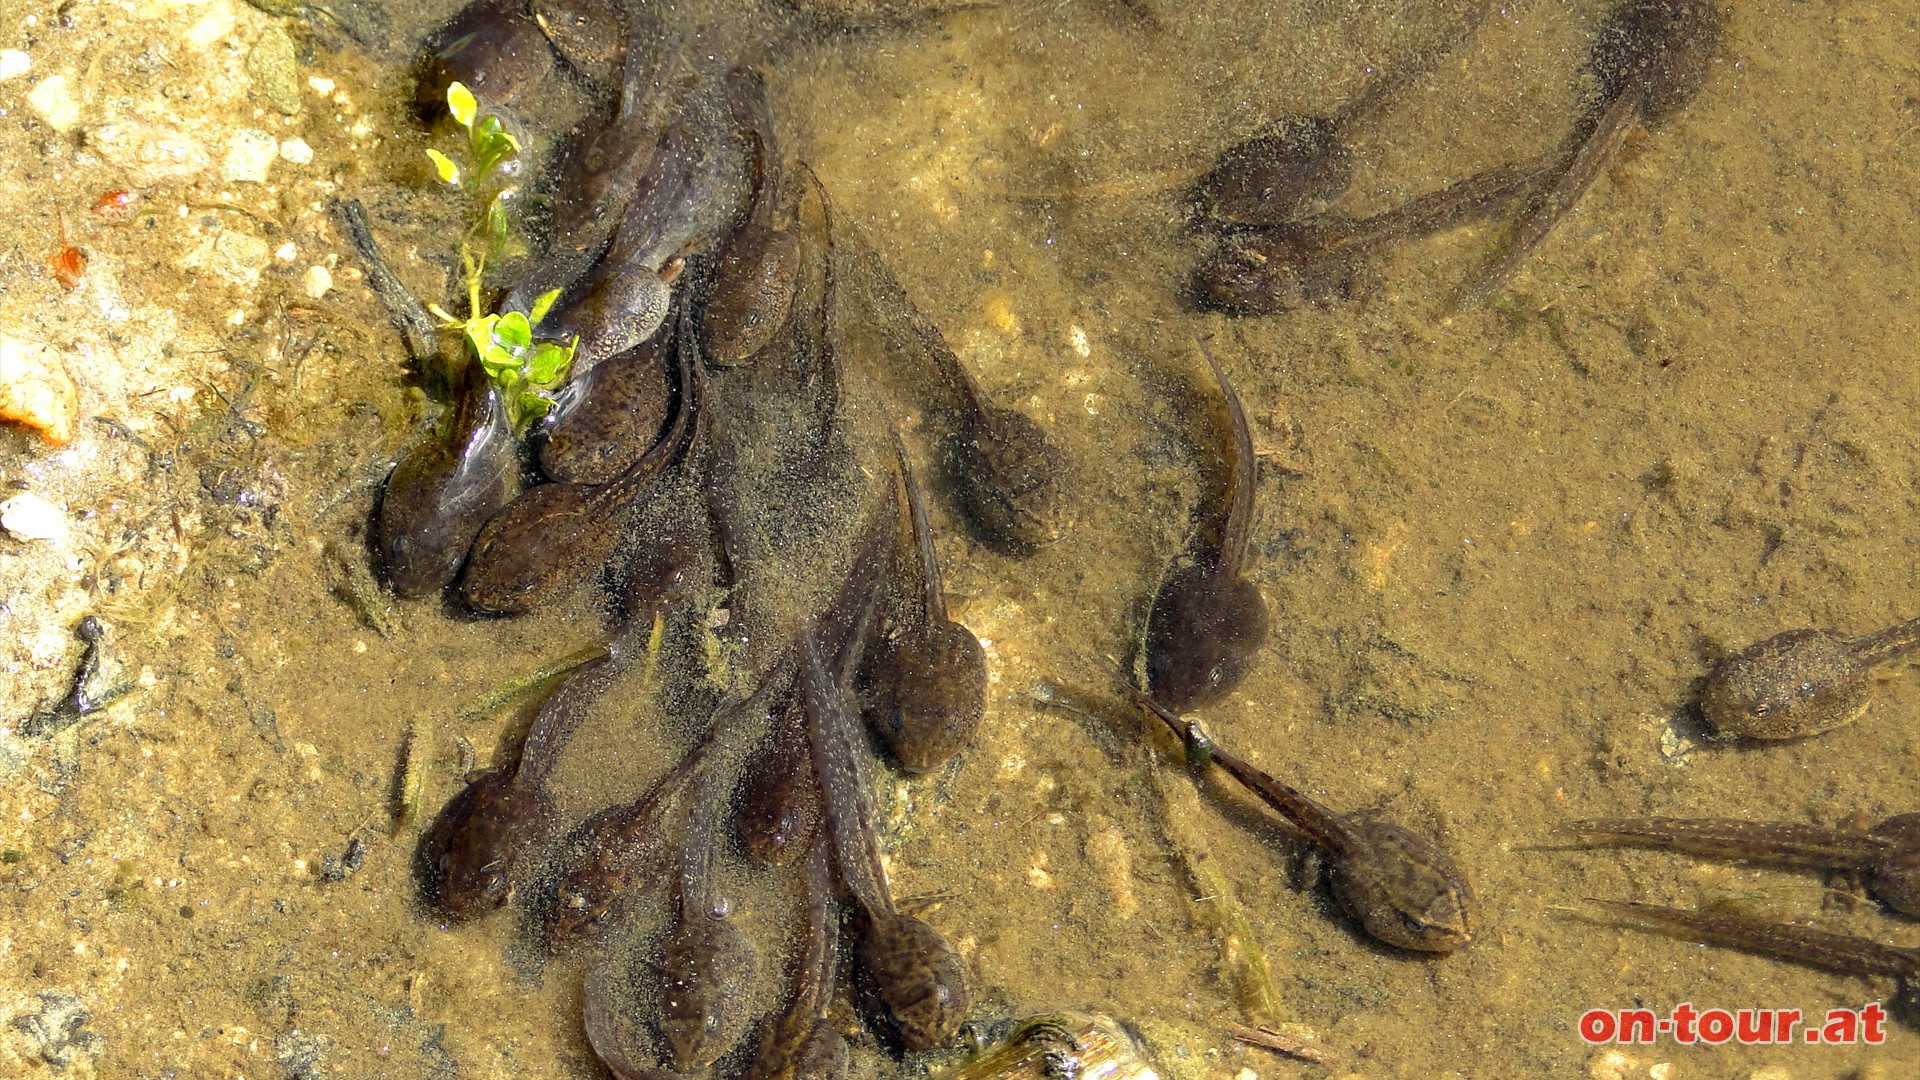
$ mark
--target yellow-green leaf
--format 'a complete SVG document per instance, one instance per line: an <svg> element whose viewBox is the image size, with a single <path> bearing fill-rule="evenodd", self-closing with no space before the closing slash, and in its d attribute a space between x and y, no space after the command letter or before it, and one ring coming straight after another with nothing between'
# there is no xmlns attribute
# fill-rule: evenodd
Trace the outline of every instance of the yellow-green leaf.
<svg viewBox="0 0 1920 1080"><path fill-rule="evenodd" d="M510 349L522 349L531 344L531 327L526 314L515 311L500 316L493 329L494 339Z"/></svg>
<svg viewBox="0 0 1920 1080"><path fill-rule="evenodd" d="M562 289L556 288L537 297L532 306L529 316L530 322L537 326L545 317L559 297Z"/></svg>
<svg viewBox="0 0 1920 1080"><path fill-rule="evenodd" d="M471 129L477 115L478 106L476 98L464 84L455 80L449 86L447 92L447 100L450 112L455 120L464 127Z"/></svg>
<svg viewBox="0 0 1920 1080"><path fill-rule="evenodd" d="M433 163L437 174L441 181L450 185L457 185L460 177L458 166L446 155L437 150L429 148L425 152Z"/></svg>

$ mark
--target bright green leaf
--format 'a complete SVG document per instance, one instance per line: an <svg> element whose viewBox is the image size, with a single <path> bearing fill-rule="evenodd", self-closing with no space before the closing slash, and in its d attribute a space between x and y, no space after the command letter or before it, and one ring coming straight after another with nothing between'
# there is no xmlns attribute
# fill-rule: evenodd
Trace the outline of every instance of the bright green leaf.
<svg viewBox="0 0 1920 1080"><path fill-rule="evenodd" d="M447 92L447 100L450 112L455 120L464 127L471 129L478 111L478 103L471 91L461 82L455 81L449 85Z"/></svg>
<svg viewBox="0 0 1920 1080"><path fill-rule="evenodd" d="M451 185L458 184L460 176L458 167L453 161L440 151L429 148L425 152L433 163L437 174L441 181Z"/></svg>
<svg viewBox="0 0 1920 1080"><path fill-rule="evenodd" d="M526 365L526 376L529 382L540 387L551 386L557 381L571 360L574 352L573 347L544 341L535 348Z"/></svg>
<svg viewBox="0 0 1920 1080"><path fill-rule="evenodd" d="M513 311L500 316L493 330L494 339L503 345L516 351L527 348L531 343L531 326L527 317L524 313Z"/></svg>
<svg viewBox="0 0 1920 1080"><path fill-rule="evenodd" d="M536 326L542 322L560 295L562 290L557 288L538 296L534 301L529 317L532 324Z"/></svg>

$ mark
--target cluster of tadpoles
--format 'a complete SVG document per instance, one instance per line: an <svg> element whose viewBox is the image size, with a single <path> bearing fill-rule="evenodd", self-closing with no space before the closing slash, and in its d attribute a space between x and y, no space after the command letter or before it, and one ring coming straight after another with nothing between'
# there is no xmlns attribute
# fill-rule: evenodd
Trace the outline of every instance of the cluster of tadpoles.
<svg viewBox="0 0 1920 1080"><path fill-rule="evenodd" d="M1867 711L1872 683L1890 666L1908 660L1920 646L1920 618L1855 638L1812 627L1783 632L1722 659L1707 676L1699 703L1703 720L1722 736L1766 742L1807 739L1853 722ZM1565 826L1587 845L1656 848L1721 859L1839 872L1864 885L1868 895L1895 913L1920 919L1920 814L1901 814L1868 829L1828 828L1798 823L1713 819L1636 818L1580 820ZM1920 1018L1920 951L1720 908L1686 909L1645 903L1591 899L1591 903L1626 925L1850 975L1896 977L1899 1002L1910 1017Z"/></svg>
<svg viewBox="0 0 1920 1080"><path fill-rule="evenodd" d="M499 311L531 312L557 290L542 331L579 340L572 373L549 418L525 441L510 426L500 391L475 363L451 357L445 333L381 262L364 210L345 203L341 220L423 372L444 382L452 407L395 467L372 522L371 543L388 583L403 597L450 593L475 613L516 615L600 584L617 624L608 655L577 668L546 699L510 759L473 777L422 838L418 867L428 902L450 917L476 918L519 898L553 945L626 930L650 881L672 881L669 921L641 969L589 977L582 1015L592 1049L618 1077L665 1077L728 1063L747 1077L832 1077L848 1071L845 1034L826 1017L844 978L887 1038L911 1051L948 1041L969 1007L963 963L931 925L898 909L879 858L862 713L901 769L933 770L964 748L985 709L985 660L977 639L948 615L923 492L885 408L866 404L869 381L847 375L838 314L850 280L883 334L887 359L918 363L946 438L944 484L982 541L1018 555L1057 540L1067 520L1065 460L1032 419L993 403L871 249L838 224L820 181L777 147L751 40L720 13L634 0L477 0L426 42L419 103L430 112L456 79L505 105L562 76L586 84L602 106L555 155L537 198L536 253L487 284ZM1226 154L1197 192L1221 245L1196 279L1201 300L1231 313L1262 313L1345 291L1358 264L1387 244L1510 212L1508 230L1460 300L1496 291L1593 181L1632 127L1659 125L1692 99L1721 43L1720 12L1697 0L1628 0L1610 14L1589 57L1597 95L1563 148L1546 159L1500 166L1367 219L1330 214L1352 177L1351 133L1448 51L1435 48L1331 118L1284 118ZM1202 765L1215 765L1293 825L1327 857L1334 894L1372 939L1425 954L1453 952L1472 939L1475 897L1455 863L1425 836L1371 813L1338 814L1234 755L1182 714L1218 701L1247 677L1268 634L1264 598L1245 574L1256 487L1253 442L1238 398L1206 347L1206 479L1189 542L1158 583L1141 645L1145 689L1129 692ZM675 705L708 716L683 757L639 794L564 830L548 782L586 712L643 668L651 676L668 618L721 638L736 693L682 687ZM1784 635L1729 660L1707 682L1705 713L1722 730L1766 739L1810 735L1858 716L1870 673L1920 641L1913 624L1854 641L1816 630ZM1913 913L1918 828L1904 816L1866 833L1661 819L1576 823L1593 839L1867 872L1880 899ZM1920 953L1729 914L1609 904L1626 921L1839 969L1915 977ZM748 864L801 869L803 889L791 986L750 1041L757 949L735 920L731 836ZM842 960L843 921L856 945Z"/></svg>
<svg viewBox="0 0 1920 1080"><path fill-rule="evenodd" d="M1653 130L1693 100L1723 45L1723 15L1710 0L1627 0L1613 9L1597 34L1587 61L1595 91L1560 150L1543 158L1505 163L1371 216L1352 218L1328 210L1347 190L1353 173L1352 133L1380 113L1399 89L1432 69L1452 45L1432 46L1405 69L1371 87L1333 117L1290 116L1271 121L1260 133L1228 149L1194 190L1202 221L1219 241L1194 274L1194 299L1200 306L1234 315L1262 315L1348 295L1365 260L1389 246L1505 215L1510 221L1490 256L1453 298L1455 304L1475 303L1497 292L1596 179L1636 126ZM1473 33L1493 5L1479 2L1469 13L1456 42Z"/></svg>
<svg viewBox="0 0 1920 1080"><path fill-rule="evenodd" d="M982 541L1017 554L1057 539L1066 521L1061 454L1029 418L993 403L876 257L839 226L819 180L776 146L761 81L741 60L752 51L722 13L634 0L564 5L477 0L425 43L421 105L439 103L454 80L511 103L564 70L602 92L601 107L557 152L539 187L534 253L486 285L498 311L532 312L557 290L540 331L578 340L571 376L544 422L523 441L507 422L500 390L475 361L449 356L447 336L382 262L364 209L343 203L341 221L424 373L442 372L452 403L441 423L406 452L387 483L369 530L377 563L400 596L450 595L474 613L512 615L557 602L596 582L606 590L616 628L607 655L576 668L547 696L509 759L472 777L423 835L416 866L427 902L450 918L478 918L516 899L550 944L633 936L637 904L653 881L672 881L672 913L648 960L587 981L583 1023L596 1055L619 1077L686 1074L722 1060L752 1077L839 1076L848 1069L842 1031L824 1019L842 973L842 910L853 942L850 983L881 1036L910 1051L950 1040L969 1009L964 964L934 928L897 907L879 857L863 714L901 769L933 770L965 748L985 709L986 669L980 641L948 615L924 497L895 426L842 349L840 288L852 274L886 339L882 361L918 363L936 391L931 418L946 429L947 487ZM717 643L719 661L655 695L670 708L708 717L683 757L639 794L566 830L549 782L586 713L637 679L650 688L668 634ZM735 919L733 837L750 865L805 868L792 989L750 1046L757 950Z"/></svg>

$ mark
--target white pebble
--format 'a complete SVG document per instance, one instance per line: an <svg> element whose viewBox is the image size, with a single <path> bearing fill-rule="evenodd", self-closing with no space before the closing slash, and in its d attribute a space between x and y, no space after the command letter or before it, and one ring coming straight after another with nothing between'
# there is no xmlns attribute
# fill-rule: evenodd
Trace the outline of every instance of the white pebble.
<svg viewBox="0 0 1920 1080"><path fill-rule="evenodd" d="M332 95L336 85L332 79L318 75L311 75L307 80L309 86L313 91L322 96Z"/></svg>
<svg viewBox="0 0 1920 1080"><path fill-rule="evenodd" d="M197 49L206 49L232 33L237 23L237 14L230 0L215 0L213 8L191 25L183 35L188 44Z"/></svg>
<svg viewBox="0 0 1920 1080"><path fill-rule="evenodd" d="M279 148L279 156L290 163L300 165L309 164L313 159L313 151L309 144L299 137L292 137L281 142Z"/></svg>
<svg viewBox="0 0 1920 1080"><path fill-rule="evenodd" d="M53 75L36 84L28 95L29 103L47 124L59 132L65 133L77 124L80 114L80 105L73 95L65 75Z"/></svg>
<svg viewBox="0 0 1920 1080"><path fill-rule="evenodd" d="M8 49L0 51L0 82L26 73L31 68L31 58L29 54L19 50Z"/></svg>
<svg viewBox="0 0 1920 1080"><path fill-rule="evenodd" d="M0 505L0 526L17 539L30 540L62 541L67 537L69 528L65 513L58 507L31 492L18 494Z"/></svg>
<svg viewBox="0 0 1920 1080"><path fill-rule="evenodd" d="M224 178L230 182L265 182L273 162L279 153L279 145L272 135L255 129L239 129L233 133L223 165Z"/></svg>
<svg viewBox="0 0 1920 1080"><path fill-rule="evenodd" d="M303 281L305 292L312 299L320 299L332 288L332 278L330 272L325 266L316 264L309 267L304 276Z"/></svg>

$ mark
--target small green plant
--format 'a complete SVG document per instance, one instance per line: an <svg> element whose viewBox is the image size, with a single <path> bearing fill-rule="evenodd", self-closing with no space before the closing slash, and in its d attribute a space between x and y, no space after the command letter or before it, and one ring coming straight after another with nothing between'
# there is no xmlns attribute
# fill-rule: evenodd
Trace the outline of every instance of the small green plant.
<svg viewBox="0 0 1920 1080"><path fill-rule="evenodd" d="M559 296L558 288L535 299L531 312L484 313L480 288L488 264L515 252L506 208L516 191L510 186L488 187L497 167L520 153L520 143L494 114L480 115L478 102L468 88L456 81L448 87L447 100L452 117L468 133L467 152L471 160L467 172L444 153L430 148L426 152L441 180L485 204L479 219L460 245L469 315L461 319L432 304L429 309L450 329L460 330L471 360L478 362L500 390L515 429L521 431L552 408L551 392L563 381L577 349L578 337L568 342L535 339L534 332Z"/></svg>

